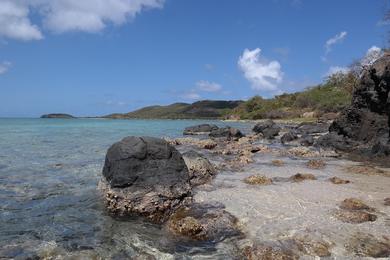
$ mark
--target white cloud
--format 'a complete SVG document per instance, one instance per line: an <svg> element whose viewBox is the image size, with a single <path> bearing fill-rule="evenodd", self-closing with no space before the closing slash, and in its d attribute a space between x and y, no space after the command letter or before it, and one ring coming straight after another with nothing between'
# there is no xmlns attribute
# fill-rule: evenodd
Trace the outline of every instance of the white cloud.
<svg viewBox="0 0 390 260"><path fill-rule="evenodd" d="M196 83L197 90L198 88L200 91L211 92L217 92L221 90L222 88L223 87L219 84L214 82L204 81L203 80Z"/></svg>
<svg viewBox="0 0 390 260"><path fill-rule="evenodd" d="M189 100L196 100L201 98L201 96L197 93L195 91L191 90L191 91L180 94L180 98L186 99Z"/></svg>
<svg viewBox="0 0 390 260"><path fill-rule="evenodd" d="M239 58L238 63L239 68L243 71L245 78L251 82L253 89L258 90L262 90L275 92L279 91L278 84L282 82L283 78L283 73L281 70L281 64L277 61L272 61L268 62L260 58L261 49L257 48L253 50L245 49L243 53Z"/></svg>
<svg viewBox="0 0 390 260"><path fill-rule="evenodd" d="M376 46L373 46L367 50L366 55L362 58L361 63L362 66L368 66L372 64L384 54L383 50L380 48Z"/></svg>
<svg viewBox="0 0 390 260"><path fill-rule="evenodd" d="M349 68L345 67L335 66L331 66L326 74L326 76L330 76L332 75L341 73L342 74L347 74L349 72Z"/></svg>
<svg viewBox="0 0 390 260"><path fill-rule="evenodd" d="M29 18L29 9L28 5L24 2L13 0L0 0L0 35L8 38L26 41L31 40L38 40L44 38L41 32L37 26L32 24Z"/></svg>
<svg viewBox="0 0 390 260"><path fill-rule="evenodd" d="M25 40L38 40L44 38L39 27L31 23L30 15L30 10L34 10L39 15L43 25L48 29L54 32L59 33L74 31L88 32L92 33L102 31L108 24L121 25L132 19L144 9L153 8L162 8L165 0L22 0L0 0L0 36L14 39Z"/></svg>
<svg viewBox="0 0 390 260"><path fill-rule="evenodd" d="M342 42L347 35L347 32L345 31L343 31L333 37L327 40L325 44L326 54L327 54L332 51L332 46L338 43Z"/></svg>
<svg viewBox="0 0 390 260"><path fill-rule="evenodd" d="M6 61L5 61L1 63L0 64L0 75L4 74L9 70L12 65L10 62Z"/></svg>

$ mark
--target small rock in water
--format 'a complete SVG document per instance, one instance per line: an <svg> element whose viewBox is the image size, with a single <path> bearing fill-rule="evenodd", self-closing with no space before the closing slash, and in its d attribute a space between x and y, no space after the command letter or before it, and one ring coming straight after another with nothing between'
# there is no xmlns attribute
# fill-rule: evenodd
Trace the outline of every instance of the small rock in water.
<svg viewBox="0 0 390 260"><path fill-rule="evenodd" d="M337 177L332 177L328 180L334 184L347 184L351 182L349 180L345 180Z"/></svg>
<svg viewBox="0 0 390 260"><path fill-rule="evenodd" d="M337 212L336 212L335 216L340 220L347 223L357 224L367 222L372 222L376 220L377 218L377 216L373 214L369 213L365 211L342 210L341 210Z"/></svg>
<svg viewBox="0 0 390 260"><path fill-rule="evenodd" d="M379 258L385 258L390 257L390 242L389 238L384 237L382 238L378 238L370 234L365 234L358 232L349 242L346 246L347 250L358 256L370 257Z"/></svg>
<svg viewBox="0 0 390 260"><path fill-rule="evenodd" d="M281 137L281 141L283 145L284 144L288 142L294 141L294 140L298 139L298 136L296 132L295 131L291 131L286 133Z"/></svg>
<svg viewBox="0 0 390 260"><path fill-rule="evenodd" d="M196 152L191 150L191 151L186 152L182 155L185 162L189 171L191 185L199 185L204 184L211 180L215 175L216 174L216 170L215 168L206 157Z"/></svg>
<svg viewBox="0 0 390 260"><path fill-rule="evenodd" d="M273 160L272 163L274 166L283 166L284 165L284 161L280 160Z"/></svg>
<svg viewBox="0 0 390 260"><path fill-rule="evenodd" d="M300 182L306 180L314 180L318 179L312 174L306 173L298 173L290 177L291 180L295 182Z"/></svg>
<svg viewBox="0 0 390 260"><path fill-rule="evenodd" d="M210 204L203 204L195 203L189 207L185 207L180 209L173 214L168 221L167 224L168 229L173 233L187 238L193 240L207 241L214 242L219 242L229 237L237 236L241 234L238 227L236 217L224 210L224 206L221 204L216 205Z"/></svg>
<svg viewBox="0 0 390 260"><path fill-rule="evenodd" d="M257 245L253 246L249 246L244 248L243 253L244 259L251 260L298 260L299 256L293 253L288 250L285 250L278 247L274 247L265 245Z"/></svg>
<svg viewBox="0 0 390 260"><path fill-rule="evenodd" d="M362 201L358 199L354 198L347 198L349 199L345 199L340 205L341 210L342 209L351 210L371 210L373 209L368 206Z"/></svg>
<svg viewBox="0 0 390 260"><path fill-rule="evenodd" d="M209 135L209 136L215 138L227 138L228 140L235 139L239 139L244 136L241 131L235 128L229 127L223 127L225 128L221 128L211 131Z"/></svg>
<svg viewBox="0 0 390 260"><path fill-rule="evenodd" d="M259 175L253 175L248 177L243 180L246 183L252 185L269 185L273 183L273 181L265 176Z"/></svg>
<svg viewBox="0 0 390 260"><path fill-rule="evenodd" d="M390 206L390 196L389 198L385 198L384 201L384 205L389 206Z"/></svg>
<svg viewBox="0 0 390 260"><path fill-rule="evenodd" d="M264 138L270 139L274 139L279 133L281 129L280 127L275 124L272 120L267 120L267 121L256 124L253 128L253 130L255 133L259 133L263 134Z"/></svg>
<svg viewBox="0 0 390 260"><path fill-rule="evenodd" d="M213 124L203 124L194 126L186 127L183 133L183 135L192 135L205 134L218 129L218 126L217 126Z"/></svg>
<svg viewBox="0 0 390 260"><path fill-rule="evenodd" d="M304 135L300 140L300 144L303 146L312 146L314 143L314 138L310 135Z"/></svg>
<svg viewBox="0 0 390 260"><path fill-rule="evenodd" d="M309 160L306 165L307 165L308 168L315 169L321 169L325 168L326 165L324 161L322 160Z"/></svg>
<svg viewBox="0 0 390 260"><path fill-rule="evenodd" d="M311 240L305 237L294 237L294 242L297 246L299 250L305 254L313 256L326 257L331 255L329 249L331 245L328 243L323 241L317 240Z"/></svg>

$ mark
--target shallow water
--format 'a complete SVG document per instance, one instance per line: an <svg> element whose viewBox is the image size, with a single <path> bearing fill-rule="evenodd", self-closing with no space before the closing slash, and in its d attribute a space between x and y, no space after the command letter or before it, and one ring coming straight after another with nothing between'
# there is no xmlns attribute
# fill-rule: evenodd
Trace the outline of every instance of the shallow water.
<svg viewBox="0 0 390 260"><path fill-rule="evenodd" d="M33 256L57 256L61 257L78 256L89 258L96 257L121 259L144 254L153 255L160 259L183 258L193 255L215 258L231 255L230 246L220 245L188 245L169 237L158 227L138 219L128 220L116 220L106 214L96 189L98 180L100 179L106 151L111 144L128 135L166 137L174 137L181 136L183 129L187 126L207 122L198 120L114 120L90 119L0 119L0 258L17 258L22 259ZM212 123L248 128L247 124L217 121Z"/></svg>

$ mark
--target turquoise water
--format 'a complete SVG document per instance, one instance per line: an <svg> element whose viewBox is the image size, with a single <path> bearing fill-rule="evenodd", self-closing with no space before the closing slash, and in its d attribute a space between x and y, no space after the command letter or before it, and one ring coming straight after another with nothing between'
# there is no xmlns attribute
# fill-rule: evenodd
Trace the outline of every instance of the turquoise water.
<svg viewBox="0 0 390 260"><path fill-rule="evenodd" d="M184 127L210 121L190 120L115 120L93 119L0 119L0 258L15 258L24 259L28 257L45 254L54 255L71 255L86 254L88 259L93 256L120 259L146 253L163 257L172 256L185 258L191 255L202 255L206 257L222 257L230 255L229 250L216 250L208 245L186 245L167 237L160 227L146 223L139 219L125 220L117 220L107 215L101 203L101 199L96 189L97 183L100 178L106 151L111 144L129 135L147 135L159 137L181 137ZM249 126L241 123L215 121L219 125L230 125L243 129Z"/></svg>

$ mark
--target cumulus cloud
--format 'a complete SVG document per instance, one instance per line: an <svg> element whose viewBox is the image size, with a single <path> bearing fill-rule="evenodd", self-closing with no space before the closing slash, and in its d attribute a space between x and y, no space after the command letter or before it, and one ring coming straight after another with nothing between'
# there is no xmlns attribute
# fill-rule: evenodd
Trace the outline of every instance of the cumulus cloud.
<svg viewBox="0 0 390 260"><path fill-rule="evenodd" d="M198 81L196 84L197 89L201 90L199 91L212 92L217 92L221 90L222 88L222 86L220 84L213 82L206 81L202 80L203 81Z"/></svg>
<svg viewBox="0 0 390 260"><path fill-rule="evenodd" d="M347 32L345 31L343 31L333 37L327 40L325 44L326 54L327 54L332 51L332 46L338 43L342 42L347 35Z"/></svg>
<svg viewBox="0 0 390 260"><path fill-rule="evenodd" d="M337 66L331 66L326 74L326 76L330 76L336 74L346 74L350 71L349 68L345 67Z"/></svg>
<svg viewBox="0 0 390 260"><path fill-rule="evenodd" d="M38 40L44 38L38 26L32 24L29 18L29 6L25 2L21 2L16 0L2 0L0 3L0 36L6 37L8 38L26 41L31 40Z"/></svg>
<svg viewBox="0 0 390 260"><path fill-rule="evenodd" d="M5 61L1 63L0 64L0 75L4 74L9 70L12 65L10 62L6 61Z"/></svg>
<svg viewBox="0 0 390 260"><path fill-rule="evenodd" d="M239 58L238 65L244 74L245 78L252 84L252 88L256 90L262 90L274 92L279 92L278 84L282 82L283 78L283 73L281 70L281 64L277 61L272 61L268 62L260 57L261 51L260 47L253 50L245 49L243 53Z"/></svg>
<svg viewBox="0 0 390 260"><path fill-rule="evenodd" d="M381 57L384 53L382 49L376 46L373 46L367 50L366 55L362 58L361 63L362 66L368 66L375 62L375 61Z"/></svg>
<svg viewBox="0 0 390 260"><path fill-rule="evenodd" d="M31 23L30 10L37 11L44 27L54 32L59 33L72 31L91 32L89 33L99 32L105 28L108 24L121 25L132 19L144 9L153 8L162 8L165 0L66 0L0 0L0 36L14 39L27 40L38 40L43 38L41 30L38 26Z"/></svg>

